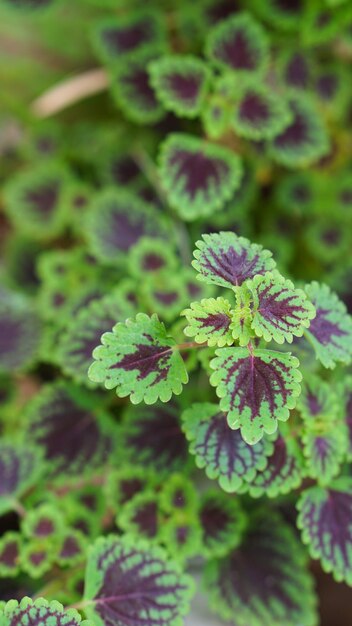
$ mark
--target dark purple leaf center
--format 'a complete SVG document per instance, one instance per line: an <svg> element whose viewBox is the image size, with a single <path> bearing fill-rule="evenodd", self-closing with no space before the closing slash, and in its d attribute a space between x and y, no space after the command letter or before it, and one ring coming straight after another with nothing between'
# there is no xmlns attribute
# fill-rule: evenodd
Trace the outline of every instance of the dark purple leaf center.
<svg viewBox="0 0 352 626"><path fill-rule="evenodd" d="M270 111L267 104L260 95L254 92L248 92L240 102L239 113L239 118L256 126L261 126L268 122L268 120L270 117Z"/></svg>
<svg viewBox="0 0 352 626"><path fill-rule="evenodd" d="M229 168L224 161L213 157L211 158L200 152L189 152L185 150L179 149L174 151L170 158L170 165L176 169L175 176L176 181L183 180L184 189L191 199L195 198L199 191L207 192L209 185L221 186L221 180L229 174Z"/></svg>
<svg viewBox="0 0 352 626"><path fill-rule="evenodd" d="M334 339L338 337L342 337L348 334L348 333L339 328L337 324L330 321L327 317L331 311L319 308L316 311L316 317L312 321L310 326L309 331L321 344L325 346L330 344L336 346L338 345Z"/></svg>
<svg viewBox="0 0 352 626"><path fill-rule="evenodd" d="M156 384L166 379L170 368L170 357L172 350L170 347L152 343L154 338L144 333L142 336L150 343L146 344L136 344L134 352L126 355L117 363L111 366L110 369L121 369L125 371L131 371L138 370L137 380L143 380L151 374L155 373L155 378L151 384Z"/></svg>

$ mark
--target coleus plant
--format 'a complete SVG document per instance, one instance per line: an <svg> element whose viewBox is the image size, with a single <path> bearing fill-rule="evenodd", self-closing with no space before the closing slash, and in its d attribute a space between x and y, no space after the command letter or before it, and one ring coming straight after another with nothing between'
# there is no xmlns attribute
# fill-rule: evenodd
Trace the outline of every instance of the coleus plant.
<svg viewBox="0 0 352 626"><path fill-rule="evenodd" d="M150 1L144 8L138 0L0 0L0 73L2 77L0 121L0 625L180 626L186 623L206 623L208 605L211 625L222 619L238 626L316 626L329 621L321 589L322 570L332 574L323 584L352 583L352 388L351 263L346 259L351 246L351 94L352 12L347 0L300 2L249 0Z"/></svg>

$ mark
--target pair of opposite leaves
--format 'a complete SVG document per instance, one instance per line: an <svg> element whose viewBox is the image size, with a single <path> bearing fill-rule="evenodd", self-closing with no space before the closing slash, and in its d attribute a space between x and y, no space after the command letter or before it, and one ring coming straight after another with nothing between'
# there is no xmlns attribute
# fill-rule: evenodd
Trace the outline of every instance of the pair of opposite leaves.
<svg viewBox="0 0 352 626"><path fill-rule="evenodd" d="M316 349L318 357L326 367L334 367L335 360L350 361L352 354L347 342L352 336L352 323L343 306L327 287L314 283L307 287L308 296L278 274L270 252L229 231L204 236L202 241L198 242L193 265L199 273L199 279L211 284L234 289L237 302L233 312L230 303L222 298L207 300L192 304L184 313L189 323L185 333L195 337L196 341L223 346L239 338L240 346L246 345L252 337L261 337L266 341L273 339L278 343L298 337L311 325L307 334ZM300 393L301 374L298 369L299 361L289 353L254 348L250 344L250 349L229 347L218 349L210 367L215 370L209 381L217 388L221 409L228 414L229 426L240 429L246 443L254 444L262 438L263 434L276 432L277 420L286 420ZM116 325L112 332L102 335L102 344L93 353L95 361L90 367L89 376L92 381L105 384L108 389L116 388L120 397L130 395L133 403L144 401L150 405L158 400L169 401L173 393L180 394L184 383L188 381L187 371L173 339L168 336L164 326L155 315L150 317L140 312L135 318Z"/></svg>

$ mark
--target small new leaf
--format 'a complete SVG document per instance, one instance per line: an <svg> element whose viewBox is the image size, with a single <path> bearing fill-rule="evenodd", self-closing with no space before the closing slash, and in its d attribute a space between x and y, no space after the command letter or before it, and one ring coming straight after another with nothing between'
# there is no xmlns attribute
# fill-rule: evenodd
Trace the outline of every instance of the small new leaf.
<svg viewBox="0 0 352 626"><path fill-rule="evenodd" d="M286 421L289 416L289 410L295 407L297 398L300 393L300 381L302 377L298 369L299 360L288 353L283 353L266 350L255 350L250 354L246 348L223 348L216 351L216 356L211 363L211 367L215 370L210 379L210 383L215 386L220 402L221 409L228 414L228 422L231 428L240 428L242 436L246 442L252 445L259 441L265 433L270 434L276 431L278 420Z"/></svg>
<svg viewBox="0 0 352 626"><path fill-rule="evenodd" d="M159 399L167 403L173 394L177 395L181 393L183 385L188 382L188 377L184 362L176 347L174 340L168 336L164 326L155 314L150 317L140 312L135 319L128 319L125 324L119 323L114 327L112 332L103 334L101 340L102 344L95 349L93 353L94 362L90 367L88 374L92 382L103 383L107 389L115 388L118 396L123 397L130 395L131 402L137 404L143 400L147 404L153 404Z"/></svg>
<svg viewBox="0 0 352 626"><path fill-rule="evenodd" d="M180 314L185 316L189 325L184 329L184 333L190 337L194 337L196 342L201 343L207 342L209 346L213 346L217 345L221 347L232 344L234 340L230 328L232 320L231 317L231 305L226 299L220 297L216 298L204 299L199 302L195 302L191 304L191 308L185 310Z"/></svg>

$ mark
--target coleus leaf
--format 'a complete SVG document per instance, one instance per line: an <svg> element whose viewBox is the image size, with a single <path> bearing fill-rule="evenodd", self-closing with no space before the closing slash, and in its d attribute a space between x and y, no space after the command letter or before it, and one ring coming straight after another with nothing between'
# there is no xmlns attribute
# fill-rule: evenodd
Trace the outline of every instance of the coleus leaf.
<svg viewBox="0 0 352 626"><path fill-rule="evenodd" d="M42 471L42 457L39 450L35 447L27 444L26 445L19 443L17 444L8 442L4 439L0 445L0 514L12 509L12 503L37 481Z"/></svg>
<svg viewBox="0 0 352 626"><path fill-rule="evenodd" d="M178 626L182 616L188 611L190 598L193 592L192 580L186 575L181 573L177 565L168 559L162 549L156 547L152 548L143 542L134 538L109 536L97 540L90 553L86 570L85 597L87 601L86 615L93 620L97 626L129 626L132 622L134 626Z"/></svg>
<svg viewBox="0 0 352 626"><path fill-rule="evenodd" d="M352 459L352 380L349 376L344 383L343 388L343 404L345 411L345 421L347 425L348 433L348 444L347 457L350 462Z"/></svg>
<svg viewBox="0 0 352 626"><path fill-rule="evenodd" d="M119 323L114 327L112 332L104 334L101 339L102 345L97 347L93 353L95 361L89 368L89 377L93 382L104 383L107 389L116 388L116 392L121 398L129 395L132 403L138 403L143 400L148 404L153 404L159 399L167 403L173 394L180 394L183 386L188 380L187 372L182 358L178 351L174 340L168 336L164 326L155 314L150 317L140 312L135 319L128 319L125 324Z"/></svg>
<svg viewBox="0 0 352 626"><path fill-rule="evenodd" d="M0 294L1 299L0 308L0 370L1 372L22 370L29 366L38 354L39 350L42 333L42 325L38 315L30 301L25 298L5 294L5 295Z"/></svg>
<svg viewBox="0 0 352 626"><path fill-rule="evenodd" d="M128 257L129 272L138 278L156 274L163 271L174 272L177 266L177 258L173 250L165 246L165 242L152 237L142 237L129 253ZM169 273L169 279L173 276Z"/></svg>
<svg viewBox="0 0 352 626"><path fill-rule="evenodd" d="M281 95L269 91L263 85L252 83L243 89L239 98L235 105L235 109L231 121L233 128L238 135L257 141L262 140L270 140L280 133L288 126L292 119L292 115L286 102Z"/></svg>
<svg viewBox="0 0 352 626"><path fill-rule="evenodd" d="M309 301L304 291L294 287L293 283L277 274L267 273L268 274L255 276L252 280L246 282L245 288L249 289L253 300L253 319L251 326L257 336L262 337L267 342L273 340L282 344L285 340L291 343L294 335L299 337L303 335L304 329L309 327L311 321L315 316L315 308Z"/></svg>
<svg viewBox="0 0 352 626"><path fill-rule="evenodd" d="M101 398L73 384L62 382L50 384L43 387L30 403L27 410L27 437L43 449L48 465L47 471L50 475L60 477L60 473L64 471L66 476L81 474L86 471L93 471L105 463L114 446L115 437L112 430L112 424L109 417L101 408Z"/></svg>
<svg viewBox="0 0 352 626"><path fill-rule="evenodd" d="M195 260L191 263L199 274L199 279L207 283L230 288L240 286L245 281L258 274L262 274L275 268L275 263L270 252L259 245L250 243L247 239L238 236L232 232L222 232L203 235L203 241L196 241L197 250L193 251Z"/></svg>
<svg viewBox="0 0 352 626"><path fill-rule="evenodd" d="M173 402L166 404L158 404L152 407L143 405L130 408L126 415L123 423L122 440L122 447L131 463L135 464L137 459L144 468L154 469L160 474L186 469L189 459L186 440L182 431L179 417L181 408Z"/></svg>
<svg viewBox="0 0 352 626"><path fill-rule="evenodd" d="M12 577L17 575L19 570L19 558L21 549L22 541L20 533L9 531L4 534L0 539L0 577ZM1 605L0 607L0 616L1 614Z"/></svg>
<svg viewBox="0 0 352 626"><path fill-rule="evenodd" d="M60 233L64 226L66 217L65 190L69 181L67 173L61 166L54 163L44 165L37 165L27 171L22 172L11 178L4 191L5 203L5 210L18 231L23 233L35 239L49 239Z"/></svg>
<svg viewBox="0 0 352 626"><path fill-rule="evenodd" d="M89 245L93 254L103 263L115 265L119 263L124 259L127 252L144 236L161 237L166 237L167 229L166 224L162 217L152 210L150 206L134 194L125 190L106 189L96 195L91 204L91 210L87 216L86 231Z"/></svg>
<svg viewBox="0 0 352 626"><path fill-rule="evenodd" d="M251 481L259 470L264 470L268 463L268 458L273 450L273 444L267 437L254 445L250 445L243 440L239 431L230 429L227 422L227 415L220 411L218 405L210 403L197 403L182 413L183 429L190 444L190 453L194 455L198 468L204 468L209 479L217 479L222 489L229 492L238 491L245 481Z"/></svg>
<svg viewBox="0 0 352 626"><path fill-rule="evenodd" d="M221 209L225 203L239 186L242 175L242 167L240 158L229 149L215 145L193 136L181 133L174 133L169 135L161 147L159 172L161 182L167 197L168 202L181 217L186 220L193 220L199 217L211 215L213 211Z"/></svg>
<svg viewBox="0 0 352 626"><path fill-rule="evenodd" d="M103 298L94 300L80 310L76 316L69 322L59 340L57 359L65 374L77 381L84 384L88 382L87 374L89 367L92 363L93 359L92 354L94 349L98 344L103 333L111 330L118 320L124 321L133 312L133 308L127 300L123 300L118 294L109 294Z"/></svg>
<svg viewBox="0 0 352 626"><path fill-rule="evenodd" d="M338 296L326 285L317 283L315 281L306 286L305 290L310 300L313 304L316 310L316 316L311 323L309 330L304 331L306 336L312 344L318 359L326 368L334 368L337 362L350 363L352 359L352 318L348 315L347 310L343 302L339 300Z"/></svg>
<svg viewBox="0 0 352 626"><path fill-rule="evenodd" d="M86 620L82 620L80 614L74 609L65 609L59 602L55 601L49 602L43 598L33 600L28 597L25 597L19 602L12 600L7 603L4 608L4 620L1 626L13 626L25 623L29 626L48 626L53 623L65 626L93 626L93 622Z"/></svg>
<svg viewBox="0 0 352 626"><path fill-rule="evenodd" d="M83 533L74 529L69 529L64 532L61 540L61 544L56 559L60 566L70 566L72 567L85 560L86 556L87 541Z"/></svg>
<svg viewBox="0 0 352 626"><path fill-rule="evenodd" d="M154 90L151 85L150 78L147 68L148 64L151 59L150 55L135 53L131 58L113 68L112 77L111 92L114 99L126 118L137 124L154 124L164 118L165 112L163 107L157 98Z"/></svg>
<svg viewBox="0 0 352 626"><path fill-rule="evenodd" d="M152 492L146 491L136 495L119 510L116 521L119 528L128 533L136 537L143 537L149 540L157 539L159 531L159 519L158 496Z"/></svg>
<svg viewBox="0 0 352 626"><path fill-rule="evenodd" d="M221 492L214 490L209 490L203 494L200 504L199 515L202 531L202 554L207 557L222 557L232 549L237 547L241 541L245 525L245 516L239 504L238 500L231 498Z"/></svg>
<svg viewBox="0 0 352 626"><path fill-rule="evenodd" d="M174 559L182 563L190 558L201 554L201 529L197 517L189 513L179 513L174 515L163 521L160 533L160 539L169 555Z"/></svg>
<svg viewBox="0 0 352 626"><path fill-rule="evenodd" d="M32 509L27 513L21 524L21 530L26 537L41 539L46 539L54 537L62 532L64 527L64 521L60 510L56 507L50 504L44 504Z"/></svg>
<svg viewBox="0 0 352 626"><path fill-rule="evenodd" d="M186 317L188 324L184 330L185 334L190 337L194 337L196 342L201 343L208 343L209 347L217 345L221 347L227 345L231 345L234 341L231 330L232 317L231 316L231 304L224 298L219 297L217 298L204 299L199 302L192 302L189 308L180 313Z"/></svg>
<svg viewBox="0 0 352 626"><path fill-rule="evenodd" d="M158 97L165 109L173 112L180 117L187 117L192 118L197 116L200 112L204 104L205 98L208 92L210 79L210 72L206 64L196 57L183 55L164 56L149 63L148 69L151 79L151 83Z"/></svg>
<svg viewBox="0 0 352 626"><path fill-rule="evenodd" d="M350 478L342 477L329 484L329 488L317 487L310 488L302 493L297 505L299 512L297 523L302 532L302 540L307 545L312 558L319 559L325 572L331 572L337 581L344 581L351 585L352 579L352 483Z"/></svg>
<svg viewBox="0 0 352 626"><path fill-rule="evenodd" d="M127 187L133 185L139 186L139 185L143 180L142 172L133 156L129 151L130 146L124 146L123 148L114 146L106 155L102 155L101 163L98 163L101 181L106 185L115 185L121 187Z"/></svg>
<svg viewBox="0 0 352 626"><path fill-rule="evenodd" d="M196 513L198 502L198 495L193 482L180 473L174 473L169 476L167 481L162 487L159 495L160 509L168 515L180 512L187 512Z"/></svg>
<svg viewBox="0 0 352 626"><path fill-rule="evenodd" d="M240 74L262 74L265 70L268 63L269 43L264 29L248 14L243 13L239 15L235 15L221 22L212 29L208 37L206 47L206 52L209 57L220 70L231 70Z"/></svg>
<svg viewBox="0 0 352 626"><path fill-rule="evenodd" d="M154 49L157 51L164 48L165 42L165 37L162 26L162 22L158 13L139 9L138 12L130 12L126 15L108 19L97 23L93 35L93 40L97 53L103 62L110 63L119 63L138 51Z"/></svg>
<svg viewBox="0 0 352 626"><path fill-rule="evenodd" d="M210 383L216 387L217 396L221 398L220 407L227 415L229 426L235 429L240 428L242 436L247 443L254 444L260 440L265 433L271 434L277 430L277 420L287 421L289 414L289 410L295 407L297 398L300 393L300 382L302 377L298 369L299 361L291 355L267 350L255 350L250 353L244 348L223 348L216 351L216 356L211 363L211 367L215 370L210 379Z"/></svg>
<svg viewBox="0 0 352 626"><path fill-rule="evenodd" d="M304 380L302 386L302 390L297 405L303 419L308 426L313 425L315 421L327 420L328 421L334 421L340 416L341 408L336 393L329 383L316 376L305 374Z"/></svg>
<svg viewBox="0 0 352 626"><path fill-rule="evenodd" d="M307 473L309 477L316 479L321 484L327 484L337 475L346 456L348 441L348 433L346 424L340 419L335 421L326 419L322 422L316 419L316 421L307 426L302 435L303 449L304 456L306 457Z"/></svg>
<svg viewBox="0 0 352 626"><path fill-rule="evenodd" d="M279 70L281 79L285 87L291 90L292 88L292 93L297 93L297 91L307 91L312 85L312 69L310 60L306 50L305 51L295 49L292 51L285 51L283 57L279 58Z"/></svg>
<svg viewBox="0 0 352 626"><path fill-rule="evenodd" d="M236 624L242 625L261 626L284 625L291 626L314 626L317 620L312 578L306 567L306 556L293 531L284 521L272 513L268 516L266 510L256 514L242 544L225 558L210 561L205 570L205 584L211 608L225 620L236 620Z"/></svg>
<svg viewBox="0 0 352 626"><path fill-rule="evenodd" d="M154 487L157 478L151 470L140 466L124 464L121 468L110 473L106 484L106 496L111 507L115 511L119 510L122 506L129 501L135 496Z"/></svg>
<svg viewBox="0 0 352 626"><path fill-rule="evenodd" d="M53 566L55 558L55 551L50 543L44 540L33 539L29 542L26 542L22 547L20 558L21 569L33 579L41 578L45 573L49 572Z"/></svg>
<svg viewBox="0 0 352 626"><path fill-rule="evenodd" d="M304 474L304 464L301 451L297 443L289 432L278 435L274 443L274 449L267 462L267 466L263 471L258 471L253 480L247 481L249 486L242 491L248 491L251 497L260 497L264 495L270 498L275 498L280 494L285 494L299 487L302 481Z"/></svg>
<svg viewBox="0 0 352 626"><path fill-rule="evenodd" d="M159 315L163 320L172 321L179 318L180 311L188 300L184 283L184 279L183 275L176 272L172 274L166 270L153 275L145 276L141 290L144 301L148 309Z"/></svg>
<svg viewBox="0 0 352 626"><path fill-rule="evenodd" d="M290 98L290 107L293 118L291 123L280 133L273 140L270 147L270 153L273 159L280 164L290 168L294 168L307 167L328 153L329 147L329 141L325 127L314 106L307 98L301 97Z"/></svg>

